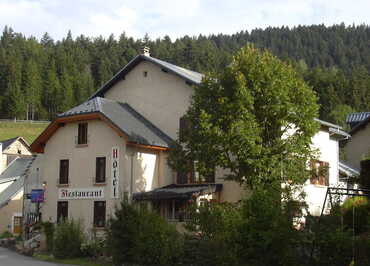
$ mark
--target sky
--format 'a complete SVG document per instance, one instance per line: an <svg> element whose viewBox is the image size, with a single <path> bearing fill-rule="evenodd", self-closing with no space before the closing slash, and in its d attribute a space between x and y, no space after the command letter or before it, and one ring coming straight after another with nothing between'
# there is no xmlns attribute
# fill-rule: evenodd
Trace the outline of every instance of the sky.
<svg viewBox="0 0 370 266"><path fill-rule="evenodd" d="M67 32L71 30L73 36L83 35L91 37L101 36L106 37L113 33L117 37L124 31L128 37L141 38L147 33L152 40L169 34L172 40L185 35L194 36L201 34L205 35L222 33L229 34L245 30L251 31L256 28L265 28L269 26L290 26L320 24L330 25L342 23L349 25L370 24L370 0L230 0L92 0L0 0L0 31L7 25L12 27L14 31L39 38L46 32L54 39L59 40L66 36Z"/></svg>

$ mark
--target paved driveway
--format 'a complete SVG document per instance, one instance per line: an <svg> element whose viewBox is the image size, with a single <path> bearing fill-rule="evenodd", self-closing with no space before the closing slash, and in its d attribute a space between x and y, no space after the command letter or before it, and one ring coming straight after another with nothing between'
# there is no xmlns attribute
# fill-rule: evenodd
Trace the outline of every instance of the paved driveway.
<svg viewBox="0 0 370 266"><path fill-rule="evenodd" d="M37 260L33 258L21 255L17 253L4 248L0 247L0 266L62 266L62 264L58 264L41 261Z"/></svg>

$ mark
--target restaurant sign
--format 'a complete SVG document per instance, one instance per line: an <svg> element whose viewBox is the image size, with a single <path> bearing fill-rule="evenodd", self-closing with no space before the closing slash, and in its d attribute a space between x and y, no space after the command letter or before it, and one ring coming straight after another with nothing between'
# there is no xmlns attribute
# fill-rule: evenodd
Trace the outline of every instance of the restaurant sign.
<svg viewBox="0 0 370 266"><path fill-rule="evenodd" d="M62 200L83 199L99 199L104 198L104 188L60 188L58 192L59 199Z"/></svg>

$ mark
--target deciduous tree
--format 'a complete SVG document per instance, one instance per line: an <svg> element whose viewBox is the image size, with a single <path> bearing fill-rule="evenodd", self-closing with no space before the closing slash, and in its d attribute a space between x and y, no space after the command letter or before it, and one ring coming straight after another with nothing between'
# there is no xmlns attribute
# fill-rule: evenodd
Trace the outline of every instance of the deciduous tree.
<svg viewBox="0 0 370 266"><path fill-rule="evenodd" d="M198 171L205 175L212 171L215 166L226 170L225 178L247 184L250 188L272 186L280 187L282 182L288 182L296 184L304 182L308 176L306 162L312 157L312 151L310 146L312 136L317 132L318 126L314 119L318 114L318 107L315 94L309 86L299 77L291 66L281 61L270 53L249 46L240 50L234 57L232 62L222 73L205 77L201 85L195 88L191 105L186 114L190 127L183 132L184 138L175 145L170 156L170 164L173 168L184 171L188 161L197 161Z"/></svg>

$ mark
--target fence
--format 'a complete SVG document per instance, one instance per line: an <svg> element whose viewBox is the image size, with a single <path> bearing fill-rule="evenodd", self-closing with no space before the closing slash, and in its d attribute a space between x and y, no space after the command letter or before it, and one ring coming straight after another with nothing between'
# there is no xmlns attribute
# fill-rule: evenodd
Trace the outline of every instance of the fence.
<svg viewBox="0 0 370 266"><path fill-rule="evenodd" d="M50 121L46 120L19 120L15 118L13 119L0 119L0 122L6 122L23 123L50 123Z"/></svg>

